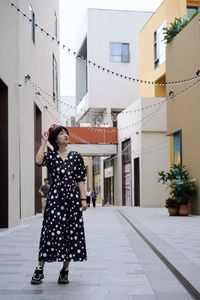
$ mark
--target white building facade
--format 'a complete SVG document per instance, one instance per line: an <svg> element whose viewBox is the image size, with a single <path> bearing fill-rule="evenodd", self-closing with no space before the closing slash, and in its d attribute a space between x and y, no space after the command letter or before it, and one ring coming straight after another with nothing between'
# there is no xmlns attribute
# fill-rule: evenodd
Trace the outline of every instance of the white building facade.
<svg viewBox="0 0 200 300"><path fill-rule="evenodd" d="M77 42L78 54L86 58L92 63L86 62L77 57L76 62L76 90L77 120L80 122L91 122L92 126L101 125L113 125L111 114L119 112L123 110L139 97L139 90L138 85L128 80L121 79L110 72L108 74L107 69L116 73L123 74L129 77L137 77L138 73L138 33L152 13L147 12L125 11L97 9L88 9L87 15L81 28ZM94 66L93 62L106 69L104 71L100 68Z"/></svg>
<svg viewBox="0 0 200 300"><path fill-rule="evenodd" d="M118 137L119 141L118 146L118 156L114 163L117 170L118 178L117 193L119 196L117 205L149 207L163 207L165 201L169 196L169 191L166 191L162 184L158 183L158 172L164 170L168 170L170 159L169 149L170 145L169 137L166 136L167 123L165 98L140 98L118 115Z"/></svg>
<svg viewBox="0 0 200 300"><path fill-rule="evenodd" d="M38 189L42 183L42 179L47 175L46 170L35 166L35 155L41 141L41 132L49 127L51 123L60 122L59 105L59 48L56 42L35 26L34 22L44 28L55 40L59 38L58 30L59 10L59 1L53 1L19 0L14 3L25 15L33 21L31 22L6 1L0 1L0 96L1 114L2 112L0 131L4 148L1 159L1 179L3 190L1 193L0 216L0 227L12 227L18 224L21 218L29 217L41 211L40 202L38 195Z"/></svg>
<svg viewBox="0 0 200 300"><path fill-rule="evenodd" d="M90 124L90 126L117 127L117 115L132 103L139 97L139 86L127 77L138 78L138 58L139 54L138 33L152 14L151 12L124 11L116 10L94 9L88 9L87 14L83 23L77 39L77 50L78 54L76 60L76 90L77 120L80 124ZM115 199L118 199L118 194L114 195L118 190L118 181L113 179L118 176L113 164L113 159L112 163L104 162L105 157L101 157L101 174L98 175L101 177L101 198L107 202L115 204ZM121 78L120 74L127 76L126 80ZM86 58L86 60L80 59L80 56Z"/></svg>

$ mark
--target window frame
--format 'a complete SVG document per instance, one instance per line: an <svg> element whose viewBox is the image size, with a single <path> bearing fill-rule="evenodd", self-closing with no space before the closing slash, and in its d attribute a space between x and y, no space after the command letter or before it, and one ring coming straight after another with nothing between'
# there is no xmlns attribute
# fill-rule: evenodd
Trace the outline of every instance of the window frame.
<svg viewBox="0 0 200 300"><path fill-rule="evenodd" d="M110 62L123 63L130 63L130 43L120 42L114 42L110 41ZM114 44L118 45L117 44L121 46L121 52L117 55L112 54L112 48L111 48ZM124 54L123 48L125 46L129 46L127 47L128 51L128 54ZM113 57L120 58L119 60L114 60L112 59ZM125 59L125 56L127 56L127 59Z"/></svg>
<svg viewBox="0 0 200 300"><path fill-rule="evenodd" d="M54 103L55 103L57 99L57 109L58 107L58 64L54 54L52 56L52 63L53 79L53 99Z"/></svg>
<svg viewBox="0 0 200 300"><path fill-rule="evenodd" d="M176 147L175 142L175 136L177 136L179 135L180 142L179 140L180 146L179 144L180 152L180 164L182 165L183 158L182 155L182 130L180 130L173 133L173 155L174 159L173 163L176 164L177 164L176 159L175 153L176 155L175 149L176 151L175 145Z"/></svg>
<svg viewBox="0 0 200 300"><path fill-rule="evenodd" d="M163 20L163 21L159 27L154 31L153 36L153 55L154 55L153 59L154 65L154 69L155 69L159 66L164 62L166 61L166 45L163 40L163 28L166 27L166 20Z"/></svg>
<svg viewBox="0 0 200 300"><path fill-rule="evenodd" d="M58 20L56 10L54 12L54 34L57 40L58 36Z"/></svg>
<svg viewBox="0 0 200 300"><path fill-rule="evenodd" d="M31 19L30 26L30 30L31 38L34 44L35 44L35 14L31 3L29 3L29 18Z"/></svg>
<svg viewBox="0 0 200 300"><path fill-rule="evenodd" d="M200 12L200 6L192 6L188 5L186 9L187 9L187 15L189 18L193 18L192 17L195 13ZM196 11L191 15L188 14L188 10L190 10L191 9Z"/></svg>

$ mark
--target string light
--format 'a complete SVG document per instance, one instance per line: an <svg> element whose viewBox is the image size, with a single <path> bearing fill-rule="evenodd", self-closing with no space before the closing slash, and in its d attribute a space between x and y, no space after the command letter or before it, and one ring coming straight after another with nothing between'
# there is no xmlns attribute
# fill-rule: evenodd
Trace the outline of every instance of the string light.
<svg viewBox="0 0 200 300"><path fill-rule="evenodd" d="M146 123L142 124L145 125L149 122L150 122L153 117L155 117L156 114L159 110L164 104L165 103L161 103L160 107L156 109L156 110L152 112L147 116L141 120L141 124L146 118ZM127 155L126 149L131 145L127 145L123 150L122 153L117 152L119 153L113 155L113 152L109 152L111 153L109 154L113 156L107 159L106 160L108 161L116 159L119 156ZM198 83L200 83L200 79L199 81L186 88L184 91L182 91L175 95L171 96L169 96L167 100L174 100L174 98L181 95L186 92L192 88ZM140 133L141 133L141 129L140 127L140 131L137 130L133 133L136 135L131 136L132 141L135 139L139 132ZM88 142L79 136L75 134L77 140L81 142L85 141L85 144L88 144ZM155 150L153 151L147 152L150 153L155 152ZM98 146L95 147L99 150ZM106 153L108 150L109 149L106 149ZM133 151L130 153L134 152L136 151ZM143 153L146 154L148 153Z"/></svg>
<svg viewBox="0 0 200 300"><path fill-rule="evenodd" d="M112 152L109 153L109 155L113 155L111 157L106 159L106 161L114 160L120 156L130 155L131 153L131 156L135 156L134 152L135 153L137 153L140 151L133 150L130 152L125 151L131 146L129 145L127 145L120 154L120 152L119 152L116 154ZM146 148L142 150L141 154L148 154L157 152L165 148L169 148L169 145L166 145L161 148L157 148L149 151L145 151L150 149ZM74 133L71 133L76 140L82 143L88 144L88 142L86 140ZM58 122L58 119L53 116L47 109L47 111L51 118L52 119L56 122ZM90 147L92 146L93 149L97 149L98 152L100 148L100 147L92 145L91 144ZM150 148L157 146L159 146L163 144L168 143L168 141L157 145L152 145ZM133 141L136 136L138 132L136 131L134 136L131 137ZM148 119L146 123L150 121L155 114L150 116L152 117ZM105 152L108 152L108 149L106 149ZM140 131L139 133L141 133ZM158 112L158 109L157 110Z"/></svg>
<svg viewBox="0 0 200 300"><path fill-rule="evenodd" d="M34 24L36 28L40 29L40 32L44 33L51 41L56 42L58 46L60 46L64 49L66 48L68 53L70 52L71 53L75 56L91 65L99 70L104 71L102 72L106 71L107 75L109 73L121 79L127 80L131 81L135 83L139 83L147 85L164 86L170 85L169 86L177 85L192 81L198 79L200 75L199 70L196 71L196 76L191 77L191 78L180 80L168 82L163 82L161 83L149 80L144 80L131 77L128 76L123 74L120 74L111 70L101 66L94 62L86 58L69 48L68 48L63 44L61 45L61 43L58 39L54 37L38 24L36 23L31 19L14 4L11 0L7 0L11 5L14 8L25 18L30 22Z"/></svg>
<svg viewBox="0 0 200 300"><path fill-rule="evenodd" d="M173 97L174 92L170 90L169 96L171 97L168 97L161 103L155 105L159 105L158 106L165 102L170 100L174 100L176 96L177 97L180 96L183 92L187 91L199 82L198 78L200 74L200 70L197 70L196 73L197 76L195 77L179 81L168 82L162 83L157 83L149 81L146 81L129 77L112 71L104 68L83 57L79 55L79 58L82 59L90 64L92 63L95 67L96 65L98 69L102 69L103 71L107 70L107 73L111 72L112 74L117 76L117 77L126 79L142 83L148 84L163 85L161 86L168 85L173 85L186 82L192 81L197 79L197 81L189 87L187 87L184 91L180 92L174 96ZM57 41L58 45L60 44L60 41L59 41L53 37L36 23L34 23L36 27L37 27L49 37L51 37L53 41ZM8 2L10 2L12 6L16 8L18 12L19 12L31 22L34 22L25 15L27 14L22 13L19 8L16 7L12 2L8 0ZM141 121L124 128L121 130L129 128L133 126L137 126L142 120ZM68 52L72 52L77 57L77 53L68 48ZM155 114L159 109L159 108L155 110ZM151 111L150 115L153 117L154 113L153 115ZM63 49L67 46L63 45ZM39 97L40 96L42 95L38 93ZM50 112L47 109L48 113ZM147 117L144 118L148 118L148 115ZM150 117L149 119L146 120L150 120ZM137 132L134 133L137 134Z"/></svg>
<svg viewBox="0 0 200 300"><path fill-rule="evenodd" d="M89 144L87 140L84 139L75 133L74 132L70 132L70 135L74 138L79 142L85 144ZM50 119L57 123L57 122L61 121L53 115L48 109L48 106L44 106L47 110L46 110L50 117ZM113 159L119 156L120 154L121 153L116 154L111 151L108 151L108 148L103 148L106 154L107 153L109 152L109 155L115 155L111 157L113 158L111 159ZM92 148L97 150L98 152L100 149L100 147L96 146L97 145L91 145L90 143L90 147L92 146ZM35 92L36 95L41 96L41 94L37 92ZM123 153L120 155L127 155L127 151L126 153ZM125 152L127 148L127 147L124 149L122 150ZM42 99L46 101L46 100L43 96ZM102 146L101 145L101 150L102 150ZM49 126L51 123L50 121Z"/></svg>
<svg viewBox="0 0 200 300"><path fill-rule="evenodd" d="M141 129L142 125L144 126L152 120L152 118L156 116L157 112L161 109L164 104L163 102L160 106L160 108L158 108L154 111L152 112L147 116L148 118L145 117L145 118L141 119L141 127L137 130L131 135L129 137L125 137L118 141L120 142L124 141L130 138L131 138L132 142L137 136L139 132L141 135ZM173 100L177 97L178 97L183 94L187 92L195 86L200 83L200 80L198 80L198 81L194 83L188 87L183 90L184 91L178 92L175 96L175 94L172 96L168 96L168 98L166 98L165 102L167 102L171 100ZM116 155L112 157L107 159L108 160L112 160L116 158L117 158L118 155ZM125 155L124 152L124 148L121 154L121 155ZM146 118L146 122L144 123L143 123L145 119ZM130 145L126 146L129 147L129 146Z"/></svg>
<svg viewBox="0 0 200 300"><path fill-rule="evenodd" d="M91 111L88 113L93 114L99 116L106 115L110 115L114 117L118 115L119 113L123 115L123 114L138 113L138 112L147 110L160 105L164 100L163 100L160 102L145 106L145 107L134 109L123 111L117 113L111 112L112 113L104 112L95 112ZM30 82L30 84L34 85L38 90L46 95L54 101L55 99L51 94L47 92L32 80L31 76L29 74L25 76L25 83ZM75 108L77 107L67 103L66 102L59 99L57 99L58 103L60 103L67 106L67 107L73 109L77 109ZM88 111L84 108L80 110L80 112L83 111L84 113ZM161 97L157 99L162 99L164 97ZM159 101L161 100L157 100Z"/></svg>
<svg viewBox="0 0 200 300"><path fill-rule="evenodd" d="M147 119L148 120L150 116L157 112L157 109L160 110L160 107L161 109L163 105L169 101L173 100L178 97L180 96L192 88L200 82L200 80L193 82L192 84L176 94L172 91L169 92L169 96L164 100L163 101L158 103L157 106L157 108L151 112L146 116L139 121L132 124L128 126L126 126L122 128L118 128L119 131L125 130L136 127L136 126L140 124ZM37 85L33 82L32 83L31 78L29 74L28 76L29 80L31 84L32 84L34 88L39 88L43 93L44 91L47 95L51 95L47 93ZM87 130L93 131L106 132L104 131L106 130L93 127L87 127L86 126ZM47 100L44 96L40 94L41 97L46 101L53 107L52 103ZM108 134L109 133L115 132L115 130L107 130ZM64 114L63 115L64 117Z"/></svg>

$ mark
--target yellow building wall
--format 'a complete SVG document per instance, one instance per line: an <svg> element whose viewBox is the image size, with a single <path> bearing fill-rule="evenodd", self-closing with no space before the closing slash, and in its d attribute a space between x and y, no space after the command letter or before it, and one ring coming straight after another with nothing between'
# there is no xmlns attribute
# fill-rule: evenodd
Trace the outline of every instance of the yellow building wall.
<svg viewBox="0 0 200 300"><path fill-rule="evenodd" d="M170 23L173 22L176 17L180 17L186 15L187 0L175 0L177 1L169 0L164 0L158 9L151 17L145 25L140 32L139 37L139 78L144 80L151 81L161 81L165 75L166 71L166 66L165 62L164 62L156 68L154 68L154 32L161 26L164 21L166 21L166 26L169 26ZM140 84L140 93L141 97L154 97L165 96L166 91L165 87L155 87L154 85L150 85Z"/></svg>
<svg viewBox="0 0 200 300"><path fill-rule="evenodd" d="M181 85L172 86L175 94L175 95L180 92L186 90L186 92L181 92L179 96L175 97L174 100L167 103L167 129L169 135L181 130L182 138L182 162L188 170L191 178L195 178L200 192L200 135L200 100L200 84L195 84L192 88L188 88L197 81L193 82L188 82ZM200 41L199 26L200 12L174 39L167 47L167 65L166 67L167 81L173 81L177 78L179 80L189 78L196 75L197 68L200 64L200 54L199 49ZM191 204L192 212L196 214L200 214L200 193L199 191L198 198ZM171 152L173 156L173 144L171 144ZM172 87L168 86L167 89L168 92Z"/></svg>

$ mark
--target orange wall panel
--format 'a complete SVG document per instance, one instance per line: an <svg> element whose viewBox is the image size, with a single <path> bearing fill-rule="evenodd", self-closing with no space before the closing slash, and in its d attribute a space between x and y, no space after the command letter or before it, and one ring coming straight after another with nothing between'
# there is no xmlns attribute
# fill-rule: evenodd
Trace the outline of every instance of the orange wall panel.
<svg viewBox="0 0 200 300"><path fill-rule="evenodd" d="M69 134L70 139L69 140L71 144L117 144L118 142L118 135L117 128L111 127L67 127Z"/></svg>

